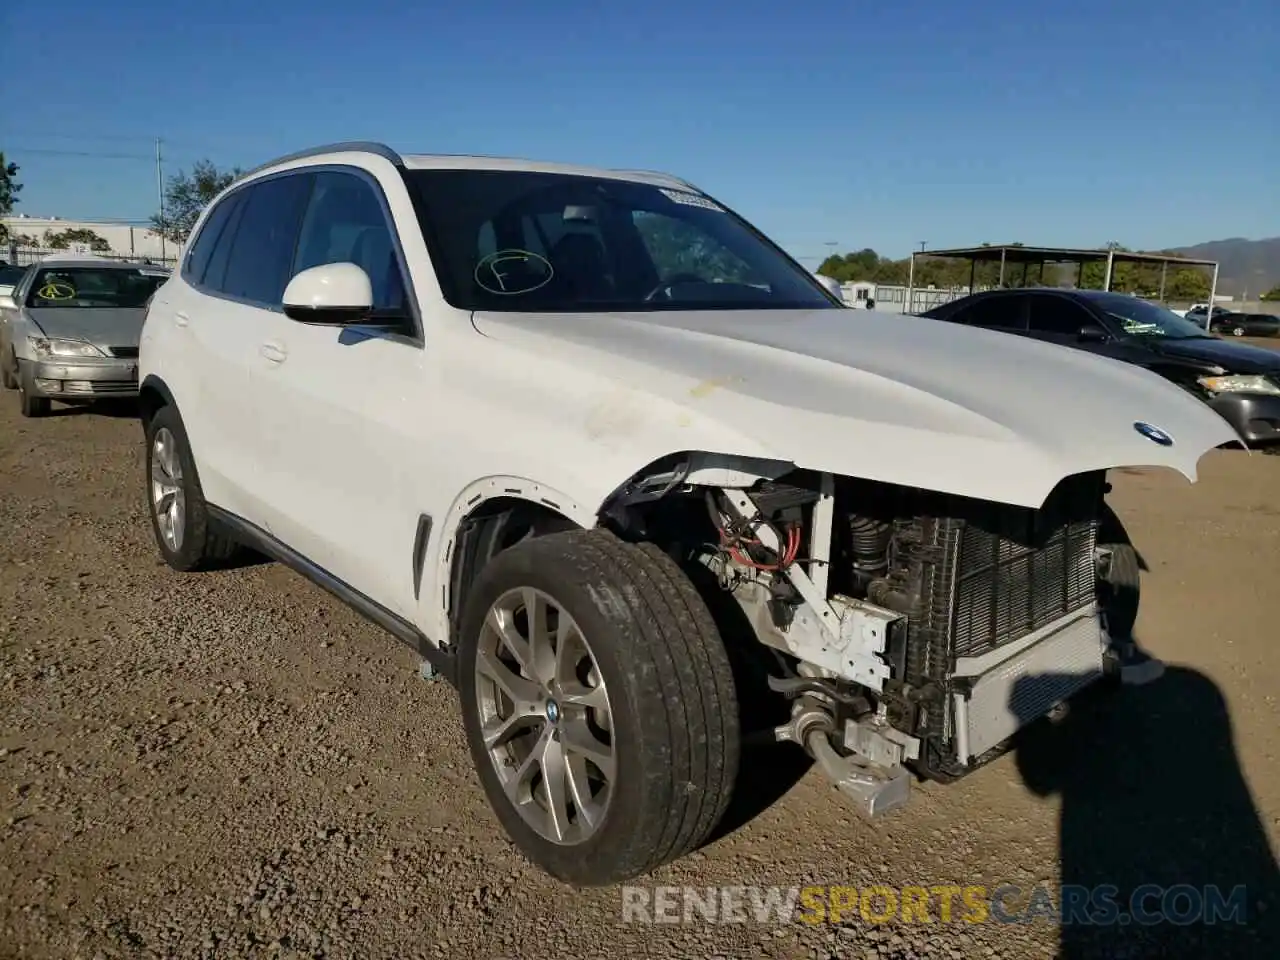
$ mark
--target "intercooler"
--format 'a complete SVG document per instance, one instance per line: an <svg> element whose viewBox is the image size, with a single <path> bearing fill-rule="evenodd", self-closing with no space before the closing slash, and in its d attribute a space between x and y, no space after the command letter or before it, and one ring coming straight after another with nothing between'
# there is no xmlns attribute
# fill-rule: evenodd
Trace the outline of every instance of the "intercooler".
<svg viewBox="0 0 1280 960"><path fill-rule="evenodd" d="M1030 672L1057 674L1064 670L1092 678L1092 670L1101 666L1101 633L1096 615L1096 541L1105 480L1100 473L1065 480L1038 511L991 503L950 499L937 505L939 515L921 515L897 531L899 570L905 564L911 608L902 668L908 686L934 694L917 713L914 732L924 740L920 763L924 773L945 778L961 774L969 760L998 745L1038 708L1036 703L1004 704L1000 718L989 700L1031 690ZM1045 694L1044 711L1056 703L1053 682L1033 684ZM1023 719L1010 727L1010 710Z"/></svg>

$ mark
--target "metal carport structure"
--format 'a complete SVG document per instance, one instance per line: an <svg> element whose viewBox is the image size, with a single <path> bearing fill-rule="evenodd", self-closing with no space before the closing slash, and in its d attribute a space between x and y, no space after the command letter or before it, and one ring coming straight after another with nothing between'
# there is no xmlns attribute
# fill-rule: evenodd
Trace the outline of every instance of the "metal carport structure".
<svg viewBox="0 0 1280 960"><path fill-rule="evenodd" d="M1041 281L1045 264L1075 263L1077 286L1085 263L1106 263L1103 289L1110 291L1114 265L1118 263L1161 263L1160 301L1164 300L1168 266L1213 268L1208 303L1214 303L1219 266L1216 261L1148 253L1139 253L1107 249L1058 248L1009 244L946 249L914 251L911 255L905 309L910 314L913 303L916 258L960 259L971 263L969 290L973 293L977 263L1000 263L999 286L1004 286L1007 267L1022 265L1022 285L1026 284L1029 267L1039 265Z"/></svg>

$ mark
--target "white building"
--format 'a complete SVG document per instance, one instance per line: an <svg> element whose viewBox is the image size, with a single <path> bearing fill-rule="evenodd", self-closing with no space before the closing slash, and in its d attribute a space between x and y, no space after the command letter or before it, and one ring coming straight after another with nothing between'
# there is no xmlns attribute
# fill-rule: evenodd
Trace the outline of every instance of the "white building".
<svg viewBox="0 0 1280 960"><path fill-rule="evenodd" d="M22 262L23 249L32 246L19 241L25 237L33 241L37 250L49 250L46 235L60 233L69 229L89 230L103 238L110 246L109 254L130 257L146 257L154 260L173 259L179 253L179 244L163 239L144 222L111 221L107 222L66 220L55 217L36 217L23 214L15 214L0 219L8 231L9 241L0 245L0 258ZM74 243L67 249L73 252L91 252L88 245ZM9 256L16 251L16 257Z"/></svg>

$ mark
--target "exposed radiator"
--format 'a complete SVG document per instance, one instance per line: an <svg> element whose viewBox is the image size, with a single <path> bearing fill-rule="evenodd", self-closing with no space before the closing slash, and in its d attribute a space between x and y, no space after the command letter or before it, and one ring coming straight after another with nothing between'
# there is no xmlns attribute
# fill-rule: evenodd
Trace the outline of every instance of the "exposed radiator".
<svg viewBox="0 0 1280 960"><path fill-rule="evenodd" d="M1072 477L1058 487L1039 511L957 498L929 505L937 512L898 526L896 538L902 546L898 564L905 595L912 599L903 668L904 680L914 688L931 688L937 696L912 725L925 742L921 765L941 776L958 775L963 764L949 710L957 661L982 657L986 663L1004 659L1000 651L1079 612L1092 611L1096 602L1096 543L1106 477L1099 473Z"/></svg>
<svg viewBox="0 0 1280 960"><path fill-rule="evenodd" d="M1102 676L1105 638L1098 619L1091 609L973 679L968 692L954 692L956 759L964 764L999 745L1027 724L1041 717L1079 690Z"/></svg>
<svg viewBox="0 0 1280 960"><path fill-rule="evenodd" d="M920 518L912 572L919 585L920 604L911 617L912 647L923 643L930 647L921 679L941 680L954 657L978 656L1024 636L1095 602L1096 579L1095 547L1104 480L1099 474L1072 478L1057 489L1042 510L1035 511L988 503L970 503L954 516Z"/></svg>

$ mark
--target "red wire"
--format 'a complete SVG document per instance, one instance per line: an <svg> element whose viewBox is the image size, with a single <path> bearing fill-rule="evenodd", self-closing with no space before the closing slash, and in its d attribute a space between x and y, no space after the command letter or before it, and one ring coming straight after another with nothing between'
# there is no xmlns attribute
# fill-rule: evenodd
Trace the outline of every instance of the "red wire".
<svg viewBox="0 0 1280 960"><path fill-rule="evenodd" d="M799 524L788 526L784 543L779 545L779 562L775 564L764 564L758 563L743 555L738 549L736 545L730 544L724 530L719 530L722 544L733 559L740 564L756 569L766 571L779 571L794 563L801 545L801 534ZM758 538L751 542L760 543Z"/></svg>

